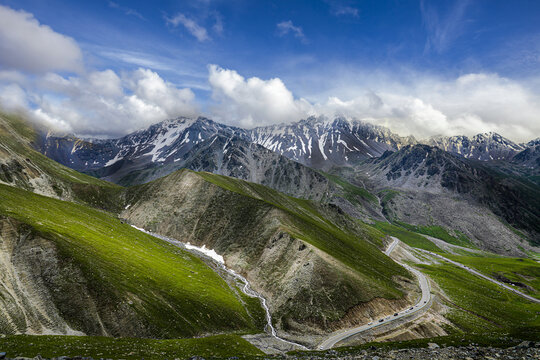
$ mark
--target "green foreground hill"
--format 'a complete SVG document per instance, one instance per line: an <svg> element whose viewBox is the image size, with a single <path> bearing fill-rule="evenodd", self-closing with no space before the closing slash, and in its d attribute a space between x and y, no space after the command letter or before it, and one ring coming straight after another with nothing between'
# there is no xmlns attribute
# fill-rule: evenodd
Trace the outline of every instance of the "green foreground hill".
<svg viewBox="0 0 540 360"><path fill-rule="evenodd" d="M57 200L0 184L0 230L3 255L0 262L3 274L0 307L3 314L0 326L3 333L11 333L33 329L38 332L48 330L62 332L69 328L93 335L133 336L170 338L192 336L212 333L256 330L255 322L237 292L233 291L221 277L195 256L135 229L107 213L74 203Z"/></svg>

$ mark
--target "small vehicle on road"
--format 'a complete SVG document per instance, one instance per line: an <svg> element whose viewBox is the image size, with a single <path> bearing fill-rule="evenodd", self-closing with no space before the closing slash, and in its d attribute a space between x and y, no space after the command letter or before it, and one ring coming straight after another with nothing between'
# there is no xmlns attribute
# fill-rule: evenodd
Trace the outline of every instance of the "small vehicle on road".
<svg viewBox="0 0 540 360"><path fill-rule="evenodd" d="M394 316L398 316L398 313L395 313Z"/></svg>
<svg viewBox="0 0 540 360"><path fill-rule="evenodd" d="M373 323L374 322L369 322L368 325L372 325Z"/></svg>
<svg viewBox="0 0 540 360"><path fill-rule="evenodd" d="M384 321L384 319L380 319L379 322L380 323Z"/></svg>

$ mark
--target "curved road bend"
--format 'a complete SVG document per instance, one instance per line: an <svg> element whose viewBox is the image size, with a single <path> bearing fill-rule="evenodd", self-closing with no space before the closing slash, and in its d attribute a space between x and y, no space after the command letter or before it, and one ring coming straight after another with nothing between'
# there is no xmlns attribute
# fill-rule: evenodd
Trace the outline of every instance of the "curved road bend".
<svg viewBox="0 0 540 360"><path fill-rule="evenodd" d="M374 320L368 324L343 331L339 331L336 333L331 335L318 346L318 349L323 350L330 349L338 343L350 337L360 333L397 320L415 313L431 305L431 296L429 282L426 276L419 271L406 264L398 262L398 263L414 274L418 279L422 294L420 300L413 306L399 312L398 315L390 316ZM389 256L395 247L399 243L399 239L392 237L393 241L384 253Z"/></svg>
<svg viewBox="0 0 540 360"><path fill-rule="evenodd" d="M443 256L424 249L416 249L439 258L447 262L466 270L471 273L475 275L498 285L526 299L533 302L540 303L540 299L535 298L531 296L521 292L505 284L487 276L473 269L458 262L449 259Z"/></svg>

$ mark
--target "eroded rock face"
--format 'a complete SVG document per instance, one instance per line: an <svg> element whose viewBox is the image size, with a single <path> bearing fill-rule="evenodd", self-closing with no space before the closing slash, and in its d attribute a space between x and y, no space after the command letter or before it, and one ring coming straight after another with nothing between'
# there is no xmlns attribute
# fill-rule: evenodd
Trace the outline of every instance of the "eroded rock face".
<svg viewBox="0 0 540 360"><path fill-rule="evenodd" d="M4 333L57 334L83 334L74 329L67 323L55 301L57 296L54 292L60 291L62 282L71 276L75 284L80 275L76 268L66 268L61 263L58 252L53 243L33 232L31 228L13 219L7 218L0 218L0 279L1 283L0 320L0 330Z"/></svg>
<svg viewBox="0 0 540 360"><path fill-rule="evenodd" d="M0 182L9 185L21 188L30 191L47 196L66 199L72 199L71 191L59 181L45 173L28 158L25 158L4 144L0 144Z"/></svg>
<svg viewBox="0 0 540 360"><path fill-rule="evenodd" d="M151 336L152 332L145 328L144 322L123 302L111 295L114 288L105 293L96 286L95 280L89 278L73 259L64 256L54 241L27 225L9 217L0 217L0 333L11 334L103 335L118 336Z"/></svg>

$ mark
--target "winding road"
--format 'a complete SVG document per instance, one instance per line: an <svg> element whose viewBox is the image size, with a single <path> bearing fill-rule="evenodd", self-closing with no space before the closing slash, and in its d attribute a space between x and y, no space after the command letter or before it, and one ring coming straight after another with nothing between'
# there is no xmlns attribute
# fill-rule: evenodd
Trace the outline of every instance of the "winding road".
<svg viewBox="0 0 540 360"><path fill-rule="evenodd" d="M382 318L373 321L365 325L343 331L343 330L338 331L331 335L319 345L318 349L323 350L329 349L333 347L338 343L353 336L376 327L384 325L415 313L431 305L431 296L429 282L426 276L419 271L406 264L395 261L399 264L414 274L418 279L420 287L422 291L422 296L415 306L400 312L396 315ZM540 299L535 298L529 295L523 293L501 282L487 276L467 266L438 254L427 250L415 248L415 249L440 259L463 269L475 275L500 286L507 290L512 292L528 300L536 303L540 303ZM384 252L388 257L390 255L399 242L399 239L392 237L393 241Z"/></svg>
<svg viewBox="0 0 540 360"><path fill-rule="evenodd" d="M341 341L368 330L391 323L404 317L409 316L431 306L431 295L429 282L426 276L419 271L406 264L395 261L399 264L411 272L417 277L422 294L422 295L418 302L413 306L394 314L394 315L374 320L367 324L343 331L342 329L331 335L318 346L318 350L324 350L332 348ZM392 237L393 241L384 252L388 257L399 242L399 239Z"/></svg>
<svg viewBox="0 0 540 360"><path fill-rule="evenodd" d="M449 259L443 256L424 249L416 249L426 253L427 253L442 260L459 267L475 275L498 285L528 300L533 302L540 303L540 299L535 298L522 292L494 279L487 276L467 266L455 261Z"/></svg>
<svg viewBox="0 0 540 360"><path fill-rule="evenodd" d="M376 319L367 324L346 330L339 330L332 334L318 346L318 350L326 350L331 348L340 342L351 337L374 328L388 324L412 315L430 307L432 303L431 291L428 278L421 272L404 263L394 260L416 276L422 293L420 298L415 305L389 316ZM222 258L216 260L216 254L207 254L208 250L203 248L202 250L197 248L196 250L206 256L211 258L226 271L243 282L244 286L243 291L249 296L260 298L266 312L268 326L270 330L270 334L278 340L302 349L307 349L302 345L288 341L277 336L272 324L270 313L266 304L266 300L260 295L251 289L246 279L233 271L225 267ZM475 275L500 286L528 300L536 303L540 303L540 299L538 299L523 293L505 284L487 276L467 266L438 254L427 250L415 248L417 250L459 267ZM177 246L187 249L196 248L182 242L152 233L132 225L139 230L159 238ZM401 240L395 237L390 237L394 240L383 253L389 257L395 248Z"/></svg>

